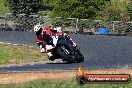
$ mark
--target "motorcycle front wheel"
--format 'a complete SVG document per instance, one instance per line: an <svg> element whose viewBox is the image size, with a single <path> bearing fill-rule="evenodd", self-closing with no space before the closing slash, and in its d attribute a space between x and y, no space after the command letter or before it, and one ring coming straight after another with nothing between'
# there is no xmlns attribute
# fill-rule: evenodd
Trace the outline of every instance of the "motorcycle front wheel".
<svg viewBox="0 0 132 88"><path fill-rule="evenodd" d="M75 57L73 57L71 53L67 47L65 46L60 46L57 50L59 54L60 54L63 59L63 61L68 61L70 63L74 63L75 61Z"/></svg>
<svg viewBox="0 0 132 88"><path fill-rule="evenodd" d="M79 50L79 48L76 52L76 62L79 63L84 61L84 56L83 55Z"/></svg>

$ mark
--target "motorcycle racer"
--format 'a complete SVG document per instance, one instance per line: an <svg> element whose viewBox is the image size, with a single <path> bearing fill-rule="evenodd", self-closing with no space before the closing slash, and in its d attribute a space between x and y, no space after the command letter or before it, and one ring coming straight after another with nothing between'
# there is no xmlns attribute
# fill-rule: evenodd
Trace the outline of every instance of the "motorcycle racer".
<svg viewBox="0 0 132 88"><path fill-rule="evenodd" d="M54 57L52 53L52 52L46 50L46 44L48 44L54 46L53 43L52 35L53 36L55 34L57 34L57 36L61 36L62 34L62 32L61 27L58 27L55 25L52 27L48 25L44 27L43 27L40 25L35 25L34 28L34 32L36 35L36 42L39 47L41 52L43 53L47 53L49 60L52 60ZM64 33L65 39L70 42L70 43L73 47L77 47L77 44L75 42L74 43L72 39L68 34Z"/></svg>

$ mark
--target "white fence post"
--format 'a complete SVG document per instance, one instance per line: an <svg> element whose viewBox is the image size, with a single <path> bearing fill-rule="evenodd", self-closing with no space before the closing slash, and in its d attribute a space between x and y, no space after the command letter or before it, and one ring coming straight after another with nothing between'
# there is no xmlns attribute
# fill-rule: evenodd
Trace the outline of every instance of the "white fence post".
<svg viewBox="0 0 132 88"><path fill-rule="evenodd" d="M115 33L115 23L118 23L122 21L112 21L112 30L114 35Z"/></svg>
<svg viewBox="0 0 132 88"><path fill-rule="evenodd" d="M77 17L76 26L76 31L75 31L77 34L78 25L79 19Z"/></svg>

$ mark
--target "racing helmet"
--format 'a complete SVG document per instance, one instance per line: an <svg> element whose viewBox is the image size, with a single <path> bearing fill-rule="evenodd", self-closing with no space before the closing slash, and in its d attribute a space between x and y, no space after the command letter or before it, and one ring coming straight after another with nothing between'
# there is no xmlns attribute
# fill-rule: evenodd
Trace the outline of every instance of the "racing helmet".
<svg viewBox="0 0 132 88"><path fill-rule="evenodd" d="M41 25L35 25L34 28L34 33L37 35L41 35L43 28Z"/></svg>

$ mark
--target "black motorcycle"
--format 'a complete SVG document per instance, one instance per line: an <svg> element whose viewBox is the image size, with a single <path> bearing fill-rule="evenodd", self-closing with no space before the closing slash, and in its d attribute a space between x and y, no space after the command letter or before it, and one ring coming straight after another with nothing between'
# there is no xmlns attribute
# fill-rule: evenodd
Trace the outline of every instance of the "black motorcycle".
<svg viewBox="0 0 132 88"><path fill-rule="evenodd" d="M51 39L53 39L52 43L53 42L52 46L53 44L54 48L50 49L53 55L53 56L49 58L49 60L54 61L56 59L62 59L63 62L68 61L66 62L72 63L76 63L74 62L79 63L84 61L84 57L80 51L78 47L74 47L70 44L71 43L67 41L64 36L64 32L62 35L58 37L59 36L55 36ZM54 43L54 41L55 39L56 43Z"/></svg>

